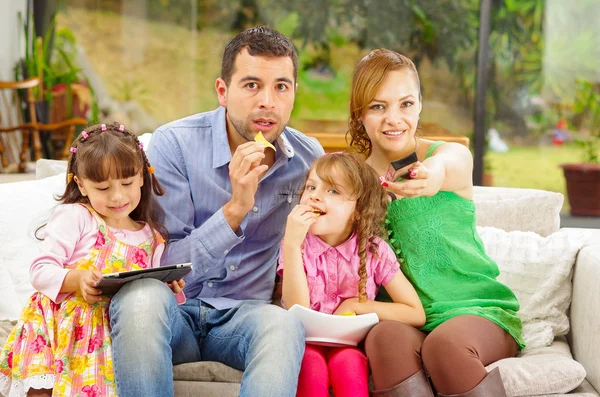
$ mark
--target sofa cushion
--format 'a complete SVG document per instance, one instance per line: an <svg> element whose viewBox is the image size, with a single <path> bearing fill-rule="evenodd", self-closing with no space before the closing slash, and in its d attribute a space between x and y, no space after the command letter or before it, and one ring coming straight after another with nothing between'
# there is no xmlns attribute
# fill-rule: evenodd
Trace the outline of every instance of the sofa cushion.
<svg viewBox="0 0 600 397"><path fill-rule="evenodd" d="M564 342L554 342L562 346L551 346L542 348L534 354L527 354L521 357L503 359L489 365L485 368L489 371L498 366L508 396L552 395L558 393L567 393L578 387L586 377L586 372L584 367L570 357L568 345Z"/></svg>
<svg viewBox="0 0 600 397"><path fill-rule="evenodd" d="M476 207L476 221L478 226L495 227L507 231L531 231L545 237L558 230L560 226L560 213L564 200L563 194L533 189L490 187L481 187L475 186L473 200Z"/></svg>
<svg viewBox="0 0 600 397"><path fill-rule="evenodd" d="M500 271L498 280L510 287L520 302L519 316L523 322L523 337L528 349L550 345L557 335L566 335L569 330L569 320L567 316L567 310L571 301L572 287L571 283L572 269L578 252L589 235L580 230L562 230L544 238L533 232L507 232L499 229L479 227L478 231L484 243L487 254L498 263Z"/></svg>
<svg viewBox="0 0 600 397"><path fill-rule="evenodd" d="M243 372L232 368L224 364L217 362L207 362L197 362L175 365L173 369L174 379L184 381L222 382L229 383L234 382L241 383Z"/></svg>
<svg viewBox="0 0 600 397"><path fill-rule="evenodd" d="M29 267L33 260L39 253L38 241L34 236L35 229L47 220L53 207L57 205L56 197L64 192L67 176L63 173L52 177L39 180L33 180L7 184L0 184L0 195L3 204L0 208L0 258L0 267L6 270L16 294L7 298L14 300L5 304L19 312L34 290L29 281ZM3 311L0 315L0 319L14 319L14 315Z"/></svg>
<svg viewBox="0 0 600 397"><path fill-rule="evenodd" d="M18 318L20 313L20 302L17 294L12 284L12 280L5 265L0 262L0 320L14 320Z"/></svg>
<svg viewBox="0 0 600 397"><path fill-rule="evenodd" d="M65 160L41 159L36 162L36 179L42 179L63 173L66 173L67 167L67 161Z"/></svg>
<svg viewBox="0 0 600 397"><path fill-rule="evenodd" d="M14 321L0 320L0 347L3 346L7 339L10 333L16 324L16 321Z"/></svg>

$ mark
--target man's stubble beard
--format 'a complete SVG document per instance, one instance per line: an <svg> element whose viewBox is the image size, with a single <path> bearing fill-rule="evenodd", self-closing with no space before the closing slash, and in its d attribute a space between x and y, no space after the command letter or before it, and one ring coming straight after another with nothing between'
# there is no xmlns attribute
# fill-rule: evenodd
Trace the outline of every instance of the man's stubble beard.
<svg viewBox="0 0 600 397"><path fill-rule="evenodd" d="M287 125L287 123L285 124L280 123L280 120L272 115L266 115L254 117L253 115L250 116L247 123L239 119L236 119L231 116L231 114L227 113L229 120L238 134L247 141L253 141L256 134L252 133L250 125L252 124L251 120L262 117L275 119L278 125L281 125L281 130L277 131L276 135L273 140L268 142L274 143L281 134Z"/></svg>

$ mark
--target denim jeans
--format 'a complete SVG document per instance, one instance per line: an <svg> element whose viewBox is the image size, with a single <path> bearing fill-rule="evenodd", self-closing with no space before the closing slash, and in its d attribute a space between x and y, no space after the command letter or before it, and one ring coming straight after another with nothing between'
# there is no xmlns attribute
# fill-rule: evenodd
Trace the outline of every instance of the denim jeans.
<svg viewBox="0 0 600 397"><path fill-rule="evenodd" d="M168 397L174 396L172 364L200 361L217 361L243 371L240 396L249 397L270 397L295 396L301 362L304 352L304 331L301 324L280 307L257 301L247 301L234 308L218 310L196 299L188 299L185 304L178 306L173 294L164 283L152 279L142 279L128 283L112 298L109 309L115 378L119 397L147 396Z"/></svg>

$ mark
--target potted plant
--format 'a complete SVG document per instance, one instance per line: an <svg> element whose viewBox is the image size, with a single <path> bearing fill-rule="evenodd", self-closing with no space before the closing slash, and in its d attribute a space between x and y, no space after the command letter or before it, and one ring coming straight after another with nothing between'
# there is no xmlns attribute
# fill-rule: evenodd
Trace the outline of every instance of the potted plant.
<svg viewBox="0 0 600 397"><path fill-rule="evenodd" d="M561 165L566 179L568 199L571 207L571 214L582 216L600 216L600 82L592 83L588 81L578 81L574 108L579 126L582 131L587 129L587 136L576 141L583 151L582 163Z"/></svg>
<svg viewBox="0 0 600 397"><path fill-rule="evenodd" d="M18 17L23 27L25 43L25 57L18 62L15 68L15 77L16 81L38 76L42 84L34 89L37 121L44 124L56 123L76 117L84 118L88 108L96 109L94 94L81 71L74 63L76 47L75 38L72 32L67 28L62 28L55 32L55 18L51 20L50 25L43 36L37 36L30 17L25 22L20 12ZM66 126L53 132L51 138L49 133L41 132L42 143L45 157L51 158L56 153L55 158L61 151L61 146L71 138L66 136L70 131L70 127ZM27 120L29 113L25 111L24 115Z"/></svg>

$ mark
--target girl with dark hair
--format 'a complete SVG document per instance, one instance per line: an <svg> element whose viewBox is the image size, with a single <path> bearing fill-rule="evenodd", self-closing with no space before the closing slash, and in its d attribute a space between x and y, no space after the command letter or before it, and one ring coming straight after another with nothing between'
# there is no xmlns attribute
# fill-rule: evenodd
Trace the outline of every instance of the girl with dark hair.
<svg viewBox="0 0 600 397"><path fill-rule="evenodd" d="M115 123L92 126L83 131L70 149L66 189L46 226L40 254L33 262L30 269L31 281L37 292L32 295L0 354L0 393L9 396L117 396L113 371L108 308L110 299L95 288L103 274L154 267L158 267L164 250L166 233L162 225L163 213L153 195L163 195L164 190L156 178L138 139L121 125ZM183 280L171 283L170 287L180 302L184 298L181 292L185 284Z"/></svg>
<svg viewBox="0 0 600 397"><path fill-rule="evenodd" d="M424 325L425 318L423 308L414 289L401 272L393 250L382 238L384 234L383 223L388 196L378 182L376 173L355 153L332 153L317 159L310 169L300 201L288 216L285 234L281 247L278 271L283 278L283 302L288 308L296 304L329 314L352 314L377 313L381 320L396 320L416 326ZM328 397L330 384L336 396L353 397L368 397L368 363L365 354L357 347L324 347L307 344L300 371L297 396ZM385 286L394 302L374 302L379 286Z"/></svg>

